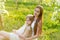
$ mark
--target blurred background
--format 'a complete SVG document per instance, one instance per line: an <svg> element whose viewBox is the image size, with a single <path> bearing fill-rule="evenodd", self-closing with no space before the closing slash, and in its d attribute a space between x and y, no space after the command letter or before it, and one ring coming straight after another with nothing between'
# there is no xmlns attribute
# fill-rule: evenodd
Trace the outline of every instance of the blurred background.
<svg viewBox="0 0 60 40"><path fill-rule="evenodd" d="M35 13L34 12L35 7L38 5L44 6L43 7L44 10L43 15L43 23L42 30L43 28L42 36L37 39L40 40L60 40L60 0L0 0L0 30L4 30L10 32L14 29L19 29L19 28L23 26L21 25L24 25L26 15L31 14Z"/></svg>

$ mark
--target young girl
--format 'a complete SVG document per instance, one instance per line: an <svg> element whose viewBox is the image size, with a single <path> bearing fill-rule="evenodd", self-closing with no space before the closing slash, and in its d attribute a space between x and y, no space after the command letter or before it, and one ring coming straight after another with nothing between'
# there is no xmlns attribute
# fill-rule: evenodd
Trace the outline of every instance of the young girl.
<svg viewBox="0 0 60 40"><path fill-rule="evenodd" d="M31 26L33 19L33 15L29 15L26 17L26 21L24 25L24 28L21 27L19 30L17 30L14 32L9 33L4 31L0 31L0 36L3 36L3 39L6 40L4 39L9 40L24 40L23 36L24 37L26 37L27 38L32 36L32 30ZM22 29L24 30L21 30ZM15 34L15 32L16 32L16 33ZM17 35L18 34L20 35ZM21 38L20 39L20 37L21 37Z"/></svg>

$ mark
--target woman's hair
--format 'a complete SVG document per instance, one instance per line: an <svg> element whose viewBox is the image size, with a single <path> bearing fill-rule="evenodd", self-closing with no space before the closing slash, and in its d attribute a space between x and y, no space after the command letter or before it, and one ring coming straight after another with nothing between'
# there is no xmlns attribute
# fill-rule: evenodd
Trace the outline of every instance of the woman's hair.
<svg viewBox="0 0 60 40"><path fill-rule="evenodd" d="M43 10L42 6L38 5L39 6L35 7L40 9L40 13L36 21L34 28L34 36L36 34L38 25L40 25L39 27L40 29L40 34L42 30L42 18ZM39 24L38 23L41 21L41 23Z"/></svg>
<svg viewBox="0 0 60 40"><path fill-rule="evenodd" d="M26 16L26 20L28 17L31 22L32 24L34 17L33 19L33 15L30 14Z"/></svg>

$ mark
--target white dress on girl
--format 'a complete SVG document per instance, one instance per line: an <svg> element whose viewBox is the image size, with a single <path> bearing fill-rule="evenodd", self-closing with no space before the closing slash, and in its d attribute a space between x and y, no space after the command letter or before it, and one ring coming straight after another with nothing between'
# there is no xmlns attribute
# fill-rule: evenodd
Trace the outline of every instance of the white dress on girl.
<svg viewBox="0 0 60 40"><path fill-rule="evenodd" d="M17 36L19 35L13 34L15 33L10 33L10 40L22 40ZM17 29L17 33L22 34L23 33L26 26L27 25L23 25L18 31ZM32 28L32 36L34 36L34 26L36 22L36 20L34 20L31 26ZM36 38L32 40L37 40L37 38Z"/></svg>
<svg viewBox="0 0 60 40"><path fill-rule="evenodd" d="M21 34L23 33L26 26L27 25L23 25L19 30L16 31ZM32 29L32 36L34 36L34 26L36 22L36 20L34 20L31 25ZM37 40L37 38L36 38L32 40Z"/></svg>
<svg viewBox="0 0 60 40"><path fill-rule="evenodd" d="M9 33L10 40L22 40L18 37L19 36L13 33ZM26 26L27 25L23 25L18 31L17 29L17 33L22 34L23 33Z"/></svg>
<svg viewBox="0 0 60 40"><path fill-rule="evenodd" d="M32 34L32 27L31 26L27 26L25 25L27 24L23 25L19 30L15 31L21 35L25 36L26 37L30 37ZM21 38L17 37L19 36L13 33L10 33L10 40L21 40ZM28 33L29 31L29 35ZM27 33L26 34L26 32L27 32Z"/></svg>

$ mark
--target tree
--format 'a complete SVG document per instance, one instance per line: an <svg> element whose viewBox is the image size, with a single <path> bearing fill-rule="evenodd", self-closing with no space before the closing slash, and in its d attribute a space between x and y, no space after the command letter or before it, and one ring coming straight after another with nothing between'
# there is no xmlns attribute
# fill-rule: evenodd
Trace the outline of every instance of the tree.
<svg viewBox="0 0 60 40"><path fill-rule="evenodd" d="M16 9L18 9L18 0L14 1L16 2Z"/></svg>
<svg viewBox="0 0 60 40"><path fill-rule="evenodd" d="M3 15L1 15L5 13L8 14L8 12L6 9L5 11L5 1L7 0L0 0L0 27L1 27L5 26L3 24L3 17L2 19Z"/></svg>

